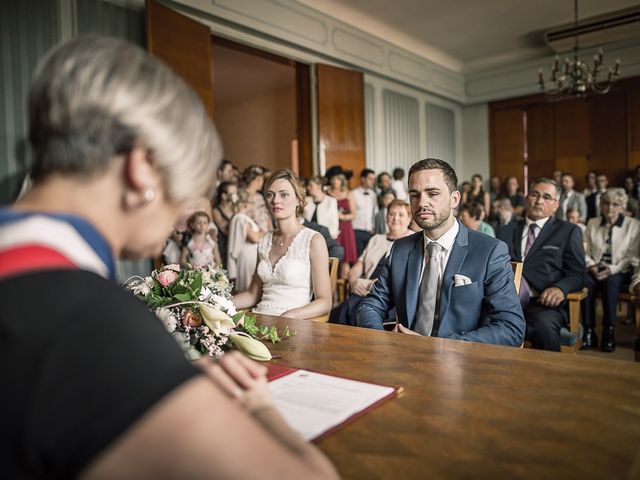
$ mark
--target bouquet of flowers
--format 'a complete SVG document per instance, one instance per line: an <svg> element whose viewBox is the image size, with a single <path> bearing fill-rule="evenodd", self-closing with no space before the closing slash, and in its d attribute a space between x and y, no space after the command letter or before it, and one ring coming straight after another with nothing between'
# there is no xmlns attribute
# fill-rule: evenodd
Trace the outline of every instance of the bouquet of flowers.
<svg viewBox="0 0 640 480"><path fill-rule="evenodd" d="M231 298L231 284L226 273L223 269L210 266L202 268L185 270L175 263L153 271L149 277L131 277L124 283L124 287L146 303L161 321L183 349L189 359L196 359L203 355L213 356L219 358L234 346L251 358L264 361L271 359L271 354L261 340L268 340L274 343L282 340L275 327L257 326L255 318L242 312L237 312ZM287 326L283 334L285 338L292 335Z"/></svg>

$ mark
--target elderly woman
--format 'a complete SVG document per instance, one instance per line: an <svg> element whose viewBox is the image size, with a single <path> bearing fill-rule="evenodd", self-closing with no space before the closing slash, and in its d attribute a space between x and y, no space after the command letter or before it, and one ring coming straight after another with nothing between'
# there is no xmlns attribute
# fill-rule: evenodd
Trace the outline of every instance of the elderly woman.
<svg viewBox="0 0 640 480"><path fill-rule="evenodd" d="M598 341L594 330L595 324L595 300L599 291L602 295L603 309L603 328L601 348L607 353L615 350L614 326L617 298L622 288L630 282L633 266L638 264L638 254L640 246L640 221L623 214L627 201L627 196L623 188L613 188L605 191L600 198L601 216L589 220L584 236L586 245L587 285L589 291L585 319L585 331L583 341L584 348L597 347Z"/></svg>
<svg viewBox="0 0 640 480"><path fill-rule="evenodd" d="M267 394L265 368L237 354L227 356L218 365L204 364L202 370L190 363L156 317L141 302L114 283L114 257L128 258L156 256L186 202L206 193L221 155L221 146L198 97L163 64L135 46L119 40L96 37L79 37L51 51L37 67L29 95L29 138L33 152L33 189L11 208L0 210L0 353L2 394L0 398L0 438L3 475L8 478L250 478L293 478L335 476L330 465L315 448L302 442L275 412Z"/></svg>
<svg viewBox="0 0 640 480"><path fill-rule="evenodd" d="M387 215L386 219L389 230L388 234L377 234L372 237L360 258L349 271L349 284L352 295L348 297L346 301L332 310L329 322L350 325L356 325L356 313L361 301L370 291L377 278L376 268L382 259L388 254L393 243L396 239L404 237L413 233L409 228L412 219L410 206L403 201L395 199L387 207Z"/></svg>

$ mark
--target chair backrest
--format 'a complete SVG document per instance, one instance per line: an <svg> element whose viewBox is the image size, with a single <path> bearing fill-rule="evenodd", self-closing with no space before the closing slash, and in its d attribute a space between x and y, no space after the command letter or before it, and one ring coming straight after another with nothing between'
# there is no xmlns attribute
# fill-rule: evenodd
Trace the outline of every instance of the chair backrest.
<svg viewBox="0 0 640 480"><path fill-rule="evenodd" d="M339 262L338 258L330 257L329 260L330 284L331 282L331 293L334 294L336 290L338 269Z"/></svg>
<svg viewBox="0 0 640 480"><path fill-rule="evenodd" d="M523 267L523 263L521 262L512 261L510 262L514 275L514 280L516 292L519 294L520 293L520 289L522 277Z"/></svg>

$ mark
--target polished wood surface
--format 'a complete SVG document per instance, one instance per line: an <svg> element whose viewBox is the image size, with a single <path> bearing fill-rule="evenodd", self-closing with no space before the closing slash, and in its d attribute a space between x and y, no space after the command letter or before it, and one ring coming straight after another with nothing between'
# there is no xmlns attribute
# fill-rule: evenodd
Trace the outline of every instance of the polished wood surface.
<svg viewBox="0 0 640 480"><path fill-rule="evenodd" d="M363 73L328 65L318 64L316 68L317 86L317 101L318 135L320 155L324 156L326 168L336 165L340 165L347 170L352 170L354 174L350 181L351 189L359 184L359 173L365 166L364 86Z"/></svg>
<svg viewBox="0 0 640 480"><path fill-rule="evenodd" d="M462 478L535 479L547 478L614 479L640 478L640 364L589 357L373 331L351 327L258 315L259 323L287 326L298 333L293 337L269 347L273 354L281 356L275 362L382 384L403 386L402 396L385 403L317 444L331 459L344 479L449 479Z"/></svg>
<svg viewBox="0 0 640 480"><path fill-rule="evenodd" d="M523 110L519 108L496 110L491 112L490 135L491 167L491 175L499 175L503 181L512 176L517 178L522 189L524 182L524 162L525 140L523 121Z"/></svg>
<svg viewBox="0 0 640 480"><path fill-rule="evenodd" d="M178 13L171 9L152 0L147 0L146 4L147 28L147 47L150 52L161 59L168 65L190 85L200 97L210 117L213 117L213 61L211 33L209 27Z"/></svg>

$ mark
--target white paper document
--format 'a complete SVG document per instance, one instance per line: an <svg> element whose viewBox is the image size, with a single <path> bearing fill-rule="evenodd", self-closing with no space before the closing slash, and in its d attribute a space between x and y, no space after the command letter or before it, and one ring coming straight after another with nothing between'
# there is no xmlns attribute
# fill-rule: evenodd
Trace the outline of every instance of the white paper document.
<svg viewBox="0 0 640 480"><path fill-rule="evenodd" d="M395 388L346 379L303 370L296 370L291 373L270 382L269 387L275 406L286 422L306 440L313 440L332 428L342 423L382 399L392 394Z"/></svg>

